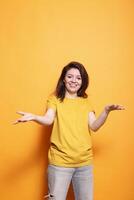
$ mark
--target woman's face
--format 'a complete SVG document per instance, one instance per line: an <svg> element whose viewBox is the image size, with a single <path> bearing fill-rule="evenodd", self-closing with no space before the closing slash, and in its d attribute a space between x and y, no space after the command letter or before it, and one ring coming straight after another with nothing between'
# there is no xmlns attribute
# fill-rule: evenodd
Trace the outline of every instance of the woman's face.
<svg viewBox="0 0 134 200"><path fill-rule="evenodd" d="M64 81L66 89L67 92L71 94L77 94L78 90L81 88L82 82L82 78L80 73L78 69L74 68L70 68L72 69L68 70L65 76Z"/></svg>

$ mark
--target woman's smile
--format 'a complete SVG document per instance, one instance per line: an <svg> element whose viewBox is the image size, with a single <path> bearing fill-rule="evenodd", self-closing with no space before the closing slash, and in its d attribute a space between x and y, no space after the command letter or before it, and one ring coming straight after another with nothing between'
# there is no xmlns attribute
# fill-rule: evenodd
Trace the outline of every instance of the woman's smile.
<svg viewBox="0 0 134 200"><path fill-rule="evenodd" d="M80 88L82 84L82 80L81 75L78 69L73 68L69 70L68 71L66 75L64 80L66 91L71 94L77 94L77 93Z"/></svg>

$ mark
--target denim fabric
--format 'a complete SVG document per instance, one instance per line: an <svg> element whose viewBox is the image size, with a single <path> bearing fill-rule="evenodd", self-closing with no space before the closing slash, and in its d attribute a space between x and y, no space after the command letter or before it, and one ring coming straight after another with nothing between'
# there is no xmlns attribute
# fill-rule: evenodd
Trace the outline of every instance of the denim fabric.
<svg viewBox="0 0 134 200"><path fill-rule="evenodd" d="M71 182L72 181L75 198L75 200L93 200L93 166L91 165L88 166L71 168L61 167L53 165L49 165L48 168L48 182L49 194L45 197L48 197L49 200L66 200L67 193Z"/></svg>

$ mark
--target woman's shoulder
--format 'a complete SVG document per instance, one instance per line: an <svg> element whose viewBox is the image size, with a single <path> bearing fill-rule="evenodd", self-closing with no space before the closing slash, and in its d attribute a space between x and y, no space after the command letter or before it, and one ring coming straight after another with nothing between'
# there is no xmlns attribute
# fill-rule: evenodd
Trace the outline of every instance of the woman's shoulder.
<svg viewBox="0 0 134 200"><path fill-rule="evenodd" d="M81 97L80 99L86 103L90 103L90 97L88 96L86 97Z"/></svg>
<svg viewBox="0 0 134 200"><path fill-rule="evenodd" d="M94 106L93 101L91 96L89 95L86 99L87 104L90 109L90 111L94 111Z"/></svg>
<svg viewBox="0 0 134 200"><path fill-rule="evenodd" d="M56 95L55 93L52 93L48 96L47 101L52 102L56 102L54 103L59 102L59 100Z"/></svg>
<svg viewBox="0 0 134 200"><path fill-rule="evenodd" d="M52 94L49 94L47 99L52 99L50 100L54 99L53 100L55 99L56 101L56 97L55 93L50 93Z"/></svg>

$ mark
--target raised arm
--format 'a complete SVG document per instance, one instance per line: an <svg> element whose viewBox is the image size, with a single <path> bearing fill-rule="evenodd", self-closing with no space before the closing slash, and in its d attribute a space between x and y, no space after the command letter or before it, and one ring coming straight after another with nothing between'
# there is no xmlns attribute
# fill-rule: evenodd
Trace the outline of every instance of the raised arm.
<svg viewBox="0 0 134 200"><path fill-rule="evenodd" d="M13 124L18 124L16 123L24 122L33 121L38 123L42 125L51 125L54 121L56 115L56 111L53 109L49 108L46 112L44 116L41 116L30 113L20 111L16 112L21 115L22 115L22 117L16 120Z"/></svg>
<svg viewBox="0 0 134 200"><path fill-rule="evenodd" d="M97 119L96 118L95 113L93 112L89 112L88 120L89 126L91 130L96 131L104 124L110 112L110 111L117 110L122 110L126 109L124 107L120 105L116 105L112 104L113 105L109 105L105 106L104 110L103 110Z"/></svg>

